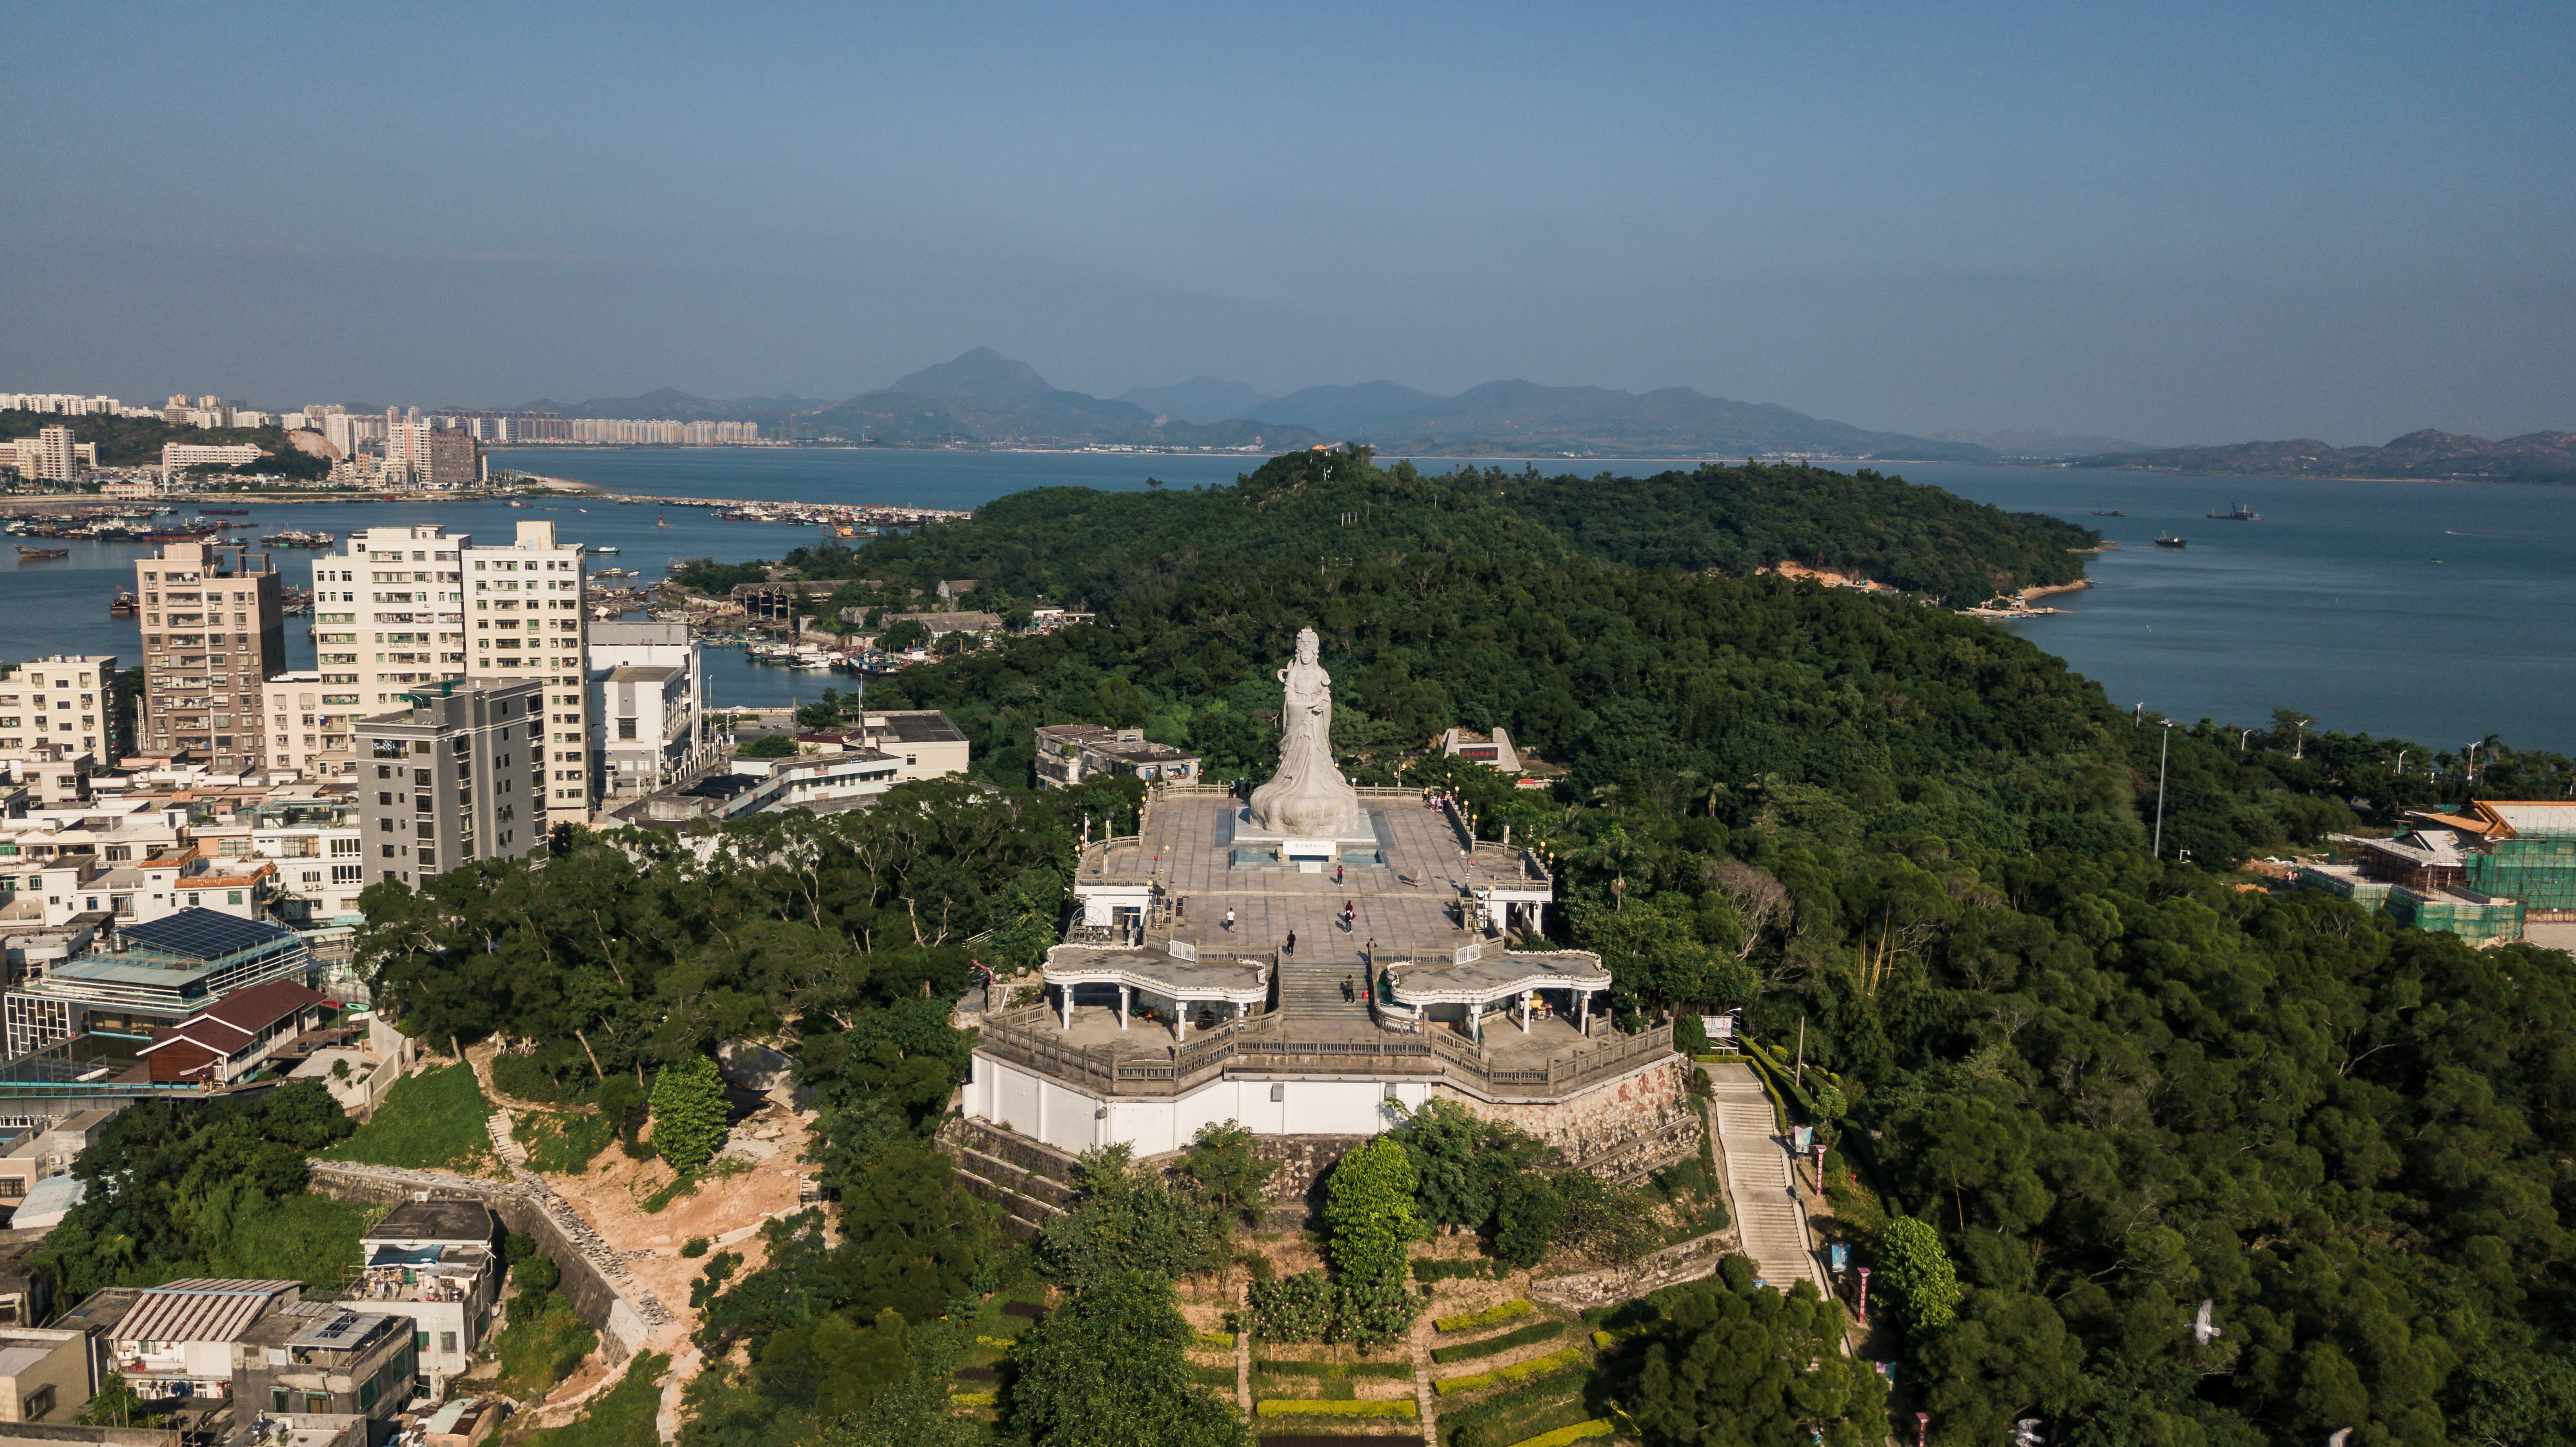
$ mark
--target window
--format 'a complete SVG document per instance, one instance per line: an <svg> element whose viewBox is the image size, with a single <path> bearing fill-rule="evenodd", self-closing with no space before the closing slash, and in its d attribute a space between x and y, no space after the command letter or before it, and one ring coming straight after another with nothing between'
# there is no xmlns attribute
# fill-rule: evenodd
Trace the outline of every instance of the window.
<svg viewBox="0 0 2576 1447"><path fill-rule="evenodd" d="M440 1333L440 1350L444 1353L453 1354L459 1350L458 1333L450 1331Z"/></svg>
<svg viewBox="0 0 2576 1447"><path fill-rule="evenodd" d="M290 1412L288 1391L283 1388L272 1388L270 1394L271 1410L278 1413Z"/></svg>
<svg viewBox="0 0 2576 1447"><path fill-rule="evenodd" d="M41 1421L49 1415L55 1404L55 1387L49 1384L22 1395L21 1420L29 1422Z"/></svg>
<svg viewBox="0 0 2576 1447"><path fill-rule="evenodd" d="M332 1411L332 1401L328 1392L314 1392L308 1391L303 1394L305 1412L312 1414L326 1414ZM367 1385L370 1393L373 1389L372 1382Z"/></svg>
<svg viewBox="0 0 2576 1447"><path fill-rule="evenodd" d="M425 1330L416 1330L414 1334L414 1345L416 1350L427 1350L429 1343L429 1333ZM412 1273L406 1271L405 1276L407 1280L412 1277Z"/></svg>

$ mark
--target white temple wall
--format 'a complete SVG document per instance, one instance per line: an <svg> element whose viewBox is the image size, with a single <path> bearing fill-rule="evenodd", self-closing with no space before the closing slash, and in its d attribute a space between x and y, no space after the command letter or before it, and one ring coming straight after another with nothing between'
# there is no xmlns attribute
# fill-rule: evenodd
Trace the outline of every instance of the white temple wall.
<svg viewBox="0 0 2576 1447"><path fill-rule="evenodd" d="M1201 1127L1233 1118L1261 1135L1376 1135L1397 1123L1381 1106L1389 1094L1416 1110L1432 1096L1434 1086L1425 1081L1219 1079L1178 1098L1133 1099L1097 1097L1032 1070L979 1053L972 1060L973 1077L962 1093L964 1114L1001 1125L1070 1153L1116 1142L1130 1143L1139 1157L1184 1148Z"/></svg>

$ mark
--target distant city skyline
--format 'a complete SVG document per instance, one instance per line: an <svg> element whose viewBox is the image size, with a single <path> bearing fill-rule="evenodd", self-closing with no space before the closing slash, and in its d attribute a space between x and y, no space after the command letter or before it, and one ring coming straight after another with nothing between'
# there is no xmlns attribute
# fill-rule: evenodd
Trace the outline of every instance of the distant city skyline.
<svg viewBox="0 0 2576 1447"><path fill-rule="evenodd" d="M440 23L510 43L445 52L406 13L254 4L229 25L110 24L60 8L16 16L21 53L43 56L0 101L22 200L0 224L0 345L23 385L143 397L180 385L283 406L314 395L481 407L649 392L844 399L978 344L1024 359L1060 386L1102 397L1214 375L1270 394L1384 378L1442 396L1498 378L1643 391L1676 386L1902 433L2043 429L2169 443L2300 436L2374 444L2423 426L2496 437L2576 424L2576 95L2557 75L2576 23L2562 5L2304 11L2195 5L1824 12L1746 7L894 11L788 4L761 13L455 6Z"/></svg>

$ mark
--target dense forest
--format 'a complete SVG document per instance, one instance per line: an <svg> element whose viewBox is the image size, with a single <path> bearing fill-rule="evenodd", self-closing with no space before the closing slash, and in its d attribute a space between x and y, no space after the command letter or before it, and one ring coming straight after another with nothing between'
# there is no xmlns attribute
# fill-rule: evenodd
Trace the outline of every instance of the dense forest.
<svg viewBox="0 0 2576 1447"><path fill-rule="evenodd" d="M1786 1090L1829 1139L1837 1215L1891 1289L1901 1411L1928 1410L1933 1442L1996 1443L2033 1417L2060 1443L2310 1443L2566 1442L2576 1411L2568 1224L2576 1190L2576 967L2565 953L2414 933L2321 894L2272 895L2230 868L2245 857L2467 795L2560 797L2573 783L2564 757L2483 747L2474 783L2452 756L2280 719L2252 731L2134 716L2018 637L1919 602L1597 556L1517 507L1348 452L1279 458L1235 488L1129 501L1068 489L1002 499L970 523L869 545L850 566L878 580L968 576L1019 598L1088 602L1098 622L900 674L869 700L946 708L975 740L977 782L908 786L868 812L749 820L700 839L568 833L546 866L482 864L410 894L377 886L362 947L407 1027L434 1036L525 1035L564 1082L594 1091L737 1033L783 1032L825 1105L826 1172L842 1190L842 1238L781 1222L760 1271L709 1261L706 1346L746 1352L693 1390L692 1447L768 1447L823 1419L850 1442L947 1431L916 1411L955 1333L932 1324L1034 1270L1076 1301L1020 1351L1004 1422L1022 1441L1073 1444L1121 1402L1158 1413L1173 1440L1235 1440L1174 1375L1168 1281L1207 1266L1224 1194L1094 1161L1077 1222L1031 1252L1006 1250L925 1149L967 1048L944 1019L971 959L1016 965L1051 939L1080 822L1120 818L1134 792L1030 790L1029 729L1060 720L1128 724L1204 752L1217 775L1267 772L1277 737L1275 668L1299 625L1318 628L1336 681L1336 744L1360 776L1444 783L1559 861L1565 939L1604 954L1619 1022L1738 1006L1756 1043L1802 1039L1809 1086ZM1727 1355L1828 1338L1816 1309L1726 1281L1656 1305L1650 1371L1617 1389L1652 1441L1850 1438L1848 1381L1727 1438L1701 1435L1762 1374ZM1407 1163L1353 1184L1536 1253L1579 1203L1564 1183L1541 1231L1543 1163L1480 1146L1515 1174L1468 1192L1439 1160L1434 1119ZM1403 757L1450 722L1504 726L1566 772L1544 792L1471 764ZM1382 1329L1376 1245L1277 1300L1359 1340ZM1147 1344L1102 1376L1113 1333Z"/></svg>

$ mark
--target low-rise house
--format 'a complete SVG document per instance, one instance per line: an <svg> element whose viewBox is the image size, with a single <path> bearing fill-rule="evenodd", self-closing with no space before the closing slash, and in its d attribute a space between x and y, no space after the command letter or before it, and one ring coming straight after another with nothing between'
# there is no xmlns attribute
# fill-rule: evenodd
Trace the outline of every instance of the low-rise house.
<svg viewBox="0 0 2576 1447"><path fill-rule="evenodd" d="M0 1327L12 1328L36 1325L47 1320L53 1306L57 1279L53 1256L44 1246L41 1231L12 1229L5 1244L0 1246Z"/></svg>
<svg viewBox="0 0 2576 1447"><path fill-rule="evenodd" d="M252 1328L301 1298L301 1282L189 1277L139 1292L130 1309L108 1330L109 1362L144 1399L232 1396L239 1350ZM312 1410L333 1410L327 1405Z"/></svg>
<svg viewBox="0 0 2576 1447"><path fill-rule="evenodd" d="M501 1260L493 1248L497 1228L490 1210L476 1201L433 1200L404 1202L360 1237L365 1266L351 1302L364 1310L400 1314L412 1319L419 1372L433 1398L444 1394L448 1380L469 1370L488 1334L501 1280Z"/></svg>
<svg viewBox="0 0 2576 1447"><path fill-rule="evenodd" d="M415 1396L417 1354L409 1318L388 1311L319 1302L294 1304L249 1322L238 1331L228 1348L230 1384L240 1402L255 1410L308 1415L355 1415L381 1423L399 1412Z"/></svg>
<svg viewBox="0 0 2576 1447"><path fill-rule="evenodd" d="M0 1207L20 1207L38 1181L67 1174L79 1154L90 1146L118 1111L111 1109L95 1109L10 1132L0 1149ZM11 1316L7 1308L6 1264L0 1264L0 1324L23 1320L42 1320L41 1316Z"/></svg>
<svg viewBox="0 0 2576 1447"><path fill-rule="evenodd" d="M71 1424L93 1395L92 1357L88 1333L78 1330L13 1326L0 1330L0 1424Z"/></svg>
<svg viewBox="0 0 2576 1447"><path fill-rule="evenodd" d="M273 979L302 979L313 963L309 942L292 930L195 907L159 920L123 926L117 932L119 950L73 958L51 968L41 979L15 982L0 1001L0 1015L5 1015L7 1054L15 1056L93 1031L147 1037L156 1026L176 1024L234 992Z"/></svg>
<svg viewBox="0 0 2576 1447"><path fill-rule="evenodd" d="M1136 778L1150 782L1183 781L1199 778L1204 768L1198 755L1146 740L1142 729L1079 724L1037 726L1035 774L1040 787L1071 787L1090 777L1104 775Z"/></svg>
<svg viewBox="0 0 2576 1447"><path fill-rule="evenodd" d="M252 1077L289 1045L320 1025L326 1008L323 995L293 980L277 979L237 990L176 1023L154 1029L152 1041L136 1052L147 1061L154 1082L229 1085Z"/></svg>

